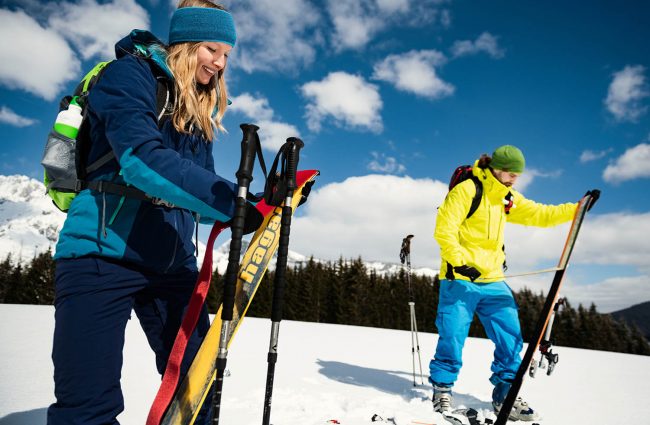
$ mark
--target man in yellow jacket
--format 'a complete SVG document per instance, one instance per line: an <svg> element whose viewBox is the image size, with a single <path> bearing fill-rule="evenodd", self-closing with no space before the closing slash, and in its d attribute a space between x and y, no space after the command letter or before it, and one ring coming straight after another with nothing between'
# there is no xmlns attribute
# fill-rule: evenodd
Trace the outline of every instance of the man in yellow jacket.
<svg viewBox="0 0 650 425"><path fill-rule="evenodd" d="M543 227L550 227L572 220L578 204L543 205L527 199L512 187L525 168L525 160L521 151L514 146L506 145L496 149L492 156L483 155L472 167L473 179L466 179L452 188L438 211L434 236L441 248L440 293L436 322L439 338L434 358L430 363L430 381L434 386L433 408L439 412L450 412L452 403L451 390L462 365L462 350L474 313L478 315L487 335L496 345L492 365L493 405L496 412L500 409L521 362L520 353L523 345L517 306L512 291L503 279L504 249L504 229L506 222ZM540 416L519 397L511 414L512 419L532 421ZM475 212L467 217L479 184L482 188L480 203Z"/></svg>

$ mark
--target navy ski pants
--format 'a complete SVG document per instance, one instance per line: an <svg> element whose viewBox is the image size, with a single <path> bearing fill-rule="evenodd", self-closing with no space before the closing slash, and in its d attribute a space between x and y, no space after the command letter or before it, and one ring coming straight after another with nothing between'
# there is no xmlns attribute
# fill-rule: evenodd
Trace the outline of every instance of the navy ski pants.
<svg viewBox="0 0 650 425"><path fill-rule="evenodd" d="M429 381L435 385L452 386L456 380L462 365L462 351L474 314L477 314L489 338L495 345L494 357L491 367L492 374L490 381L499 388L499 393L506 392L521 363L520 353L523 343L518 315L518 308L511 289L504 281L480 284L462 280L445 280L440 280L440 295L436 321L439 337L434 358L430 363L430 376ZM495 393L496 398L501 397Z"/></svg>
<svg viewBox="0 0 650 425"><path fill-rule="evenodd" d="M174 274L153 273L130 265L94 257L58 260L56 265L55 286L55 325L52 358L54 364L55 402L48 408L47 425L108 425L119 424L115 417L125 408L120 384L126 324L134 310L156 357L156 368L162 375L197 278L197 272L186 271ZM188 344L181 370L183 376L186 372L209 327L208 309L204 308L195 331ZM208 423L209 415L204 411L202 416L208 416L202 423Z"/></svg>

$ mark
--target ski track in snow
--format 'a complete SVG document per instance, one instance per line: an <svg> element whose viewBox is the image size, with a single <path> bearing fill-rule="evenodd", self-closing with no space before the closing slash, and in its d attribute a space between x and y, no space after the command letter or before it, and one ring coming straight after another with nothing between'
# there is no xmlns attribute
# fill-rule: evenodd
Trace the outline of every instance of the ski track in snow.
<svg viewBox="0 0 650 425"><path fill-rule="evenodd" d="M446 425L441 416L432 412L430 385L413 386L410 332L406 331L286 321L281 321L271 419L273 425L324 425L332 418L344 425L373 424L371 418L375 413L387 420L394 418L396 425L412 425L411 421ZM650 393L650 357L558 347L560 361L552 377L538 373L538 377L525 381L522 393L532 406L541 412L544 424L563 425L586 424L593 425L646 424L650 415L650 406L645 401ZM47 406L53 402L52 366L50 359L54 309L50 306L0 305L0 357L4 363L0 371L0 425L21 425L44 424ZM248 425L261 423L262 417L270 326L270 320L246 318L236 336L228 357L227 368L231 375L224 380L221 421L225 424ZM143 424L160 381L154 366L154 358L134 315L127 328L122 384L125 397L125 410L118 418L123 425ZM464 366L455 388L455 406L463 405L480 409L490 409L491 386L488 381L493 346L489 340L469 338L464 351ZM428 363L435 347L437 335L420 331L419 335L423 372L428 375Z"/></svg>

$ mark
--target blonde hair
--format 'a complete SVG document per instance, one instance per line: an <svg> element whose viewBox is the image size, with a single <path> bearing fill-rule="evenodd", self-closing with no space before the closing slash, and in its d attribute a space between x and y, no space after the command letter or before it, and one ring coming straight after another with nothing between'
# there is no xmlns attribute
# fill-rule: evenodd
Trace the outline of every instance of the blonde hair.
<svg viewBox="0 0 650 425"><path fill-rule="evenodd" d="M198 84L195 78L197 62L197 52L202 42L185 42L172 45L167 48L167 64L175 80L175 105L171 120L176 130L185 133L191 132L190 126L197 126L203 133L207 141L211 142L217 134L215 130L226 131L221 122L227 106L227 90L224 74L225 68L219 71L210 81L207 85ZM208 0L181 0L177 8L190 7L204 7L225 10L225 8ZM217 113L213 116L216 105Z"/></svg>

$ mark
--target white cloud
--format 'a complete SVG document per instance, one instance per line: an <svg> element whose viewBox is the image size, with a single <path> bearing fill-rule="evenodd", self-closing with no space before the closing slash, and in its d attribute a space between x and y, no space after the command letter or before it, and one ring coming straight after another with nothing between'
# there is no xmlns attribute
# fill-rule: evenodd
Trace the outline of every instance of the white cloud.
<svg viewBox="0 0 650 425"><path fill-rule="evenodd" d="M449 14L438 9L438 5L443 2L435 0L329 0L327 7L330 19L334 26L332 37L333 47L339 51L349 49L360 49L364 47L379 33L389 27L433 25L436 20L440 20L442 26L449 22Z"/></svg>
<svg viewBox="0 0 650 425"><path fill-rule="evenodd" d="M292 137L301 137L296 127L287 123L263 120L258 122L260 127L259 134L262 146L262 147L272 152L276 152L286 141L287 138Z"/></svg>
<svg viewBox="0 0 650 425"><path fill-rule="evenodd" d="M598 204L596 204L592 213L588 214L579 235L563 287L562 292L574 304L581 303L588 306L593 301L598 307L599 311L612 311L650 299L650 239L638 236L650 234L650 213L631 214L625 213L597 214ZM552 228L538 228L510 225L506 227L506 249L509 268L508 275L553 266L557 264L570 225L565 224ZM536 291L547 291L550 280L548 274L535 277L512 278L507 281L516 291L526 286ZM595 270L617 270L626 270L624 275L601 279Z"/></svg>
<svg viewBox="0 0 650 425"><path fill-rule="evenodd" d="M246 0L233 2L231 8L237 27L238 38L236 48L232 51L236 58L233 62L233 66L241 68L248 73L256 71L279 71L297 73L300 67L310 65L315 59L315 47L322 43L322 38L320 25L322 18L318 9L307 0L285 0L281 1L267 0Z"/></svg>
<svg viewBox="0 0 650 425"><path fill-rule="evenodd" d="M306 215L294 218L291 238L292 250L324 259L353 258L360 256L365 260L376 260L397 263L400 244L406 234L415 234L412 244L412 263L417 267L426 266L438 269L438 249L433 238L436 208L442 201L447 192L447 184L429 179L417 179L387 175L367 175L359 177L351 177L342 182L319 187L317 182L303 210Z"/></svg>
<svg viewBox="0 0 650 425"><path fill-rule="evenodd" d="M396 13L401 12L403 13L409 11L409 0L376 0L376 3L379 10L385 13Z"/></svg>
<svg viewBox="0 0 650 425"><path fill-rule="evenodd" d="M593 302L597 306L597 310L602 313L608 313L650 300L650 285L647 284L650 280L650 276L646 275L626 276L619 276L605 279L601 281L593 282L586 284L580 284L569 274L569 280L563 284L563 296L567 297L574 307L579 303L588 306Z"/></svg>
<svg viewBox="0 0 650 425"><path fill-rule="evenodd" d="M642 100L650 95L644 74L646 68L640 65L632 66L627 65L623 70L614 73L614 77L609 87L607 97L604 102L609 112L614 115L615 119L619 121L635 121L647 111L647 107L642 105Z"/></svg>
<svg viewBox="0 0 650 425"><path fill-rule="evenodd" d="M66 40L79 50L80 58L87 59L96 56L105 59L114 58L114 44L134 28L145 29L149 28L149 19L146 11L133 0L116 0L101 4L94 0L83 0L79 2L61 2L57 4L28 1L19 5L21 10L13 11L0 8L0 37L11 42L0 45L0 55L3 59L3 65L0 69L0 83L10 88L23 90L52 101L68 82L80 79L81 71L81 62Z"/></svg>
<svg viewBox="0 0 650 425"><path fill-rule="evenodd" d="M580 266L571 261L570 266L565 273L559 296L568 298L572 307L576 308L580 304L588 308L593 302L599 312L604 313L615 311L650 300L650 274L636 274L632 276L619 276L602 278L587 266ZM527 288L534 292L547 294L553 277L553 272L530 276L514 277L507 279L508 284L515 292Z"/></svg>
<svg viewBox="0 0 650 425"><path fill-rule="evenodd" d="M526 169L520 176L515 183L514 187L518 192L523 193L530 185L534 179L535 175L530 169Z"/></svg>
<svg viewBox="0 0 650 425"><path fill-rule="evenodd" d="M603 158L609 154L613 149L609 148L604 150L598 151L586 150L581 153L580 158L580 163L585 163L597 160Z"/></svg>
<svg viewBox="0 0 650 425"><path fill-rule="evenodd" d="M440 15L440 19L441 25L445 28L449 28L451 25L451 20L452 20L450 11L446 9L445 9L441 11Z"/></svg>
<svg viewBox="0 0 650 425"><path fill-rule="evenodd" d="M100 3L94 0L83 0L78 3L63 2L55 13L51 15L48 21L51 28L67 38L80 52L83 58L99 57L105 59L114 59L114 46L116 42L128 34L133 29L141 29L145 30L149 28L149 17L146 10L133 0L116 0L106 3Z"/></svg>
<svg viewBox="0 0 650 425"><path fill-rule="evenodd" d="M53 30L44 28L33 19L21 11L11 11L0 9L0 38L11 42L0 43L0 55L2 62L0 69L0 83L10 88L23 90L48 100L53 100L67 82L79 79L80 67L80 62L76 55L63 38Z"/></svg>
<svg viewBox="0 0 650 425"><path fill-rule="evenodd" d="M296 127L287 123L274 121L274 112L266 98L259 96L255 97L249 93L244 93L231 99L233 104L229 107L230 111L240 113L251 119L254 123L260 127L258 133L262 147L267 150L274 152L278 150L284 143L288 137L299 137L299 133Z"/></svg>
<svg viewBox="0 0 650 425"><path fill-rule="evenodd" d="M385 24L376 13L370 13L364 10L364 5L369 6L370 2L344 1L330 1L329 6L330 16L334 25L334 31L333 40L334 48L340 51L348 48L357 49L365 46L371 39Z"/></svg>
<svg viewBox="0 0 650 425"><path fill-rule="evenodd" d="M483 32L475 41L467 40L457 41L452 45L451 49L453 57L458 57L477 54L482 52L486 53L493 58L498 59L505 56L505 50L499 47L498 42L498 38L487 32Z"/></svg>
<svg viewBox="0 0 650 425"><path fill-rule="evenodd" d="M360 49L367 45L379 33L390 27L416 27L433 24L439 21L441 26L449 26L450 21L449 12L439 7L447 1L434 0L327 0L325 10L308 0L288 0L280 2L269 0L243 0L237 1L223 0L234 15L238 31L237 45L233 52L233 66L249 73L258 71L273 72L281 71L295 74L313 63L316 57L316 50L321 47L338 52L348 49Z"/></svg>
<svg viewBox="0 0 650 425"><path fill-rule="evenodd" d="M3 105L0 109L0 123L3 123L17 127L26 127L34 124L38 121L29 118L23 117L17 114L13 110Z"/></svg>
<svg viewBox="0 0 650 425"><path fill-rule="evenodd" d="M329 116L333 117L335 125L359 129L366 129L377 133L382 131L383 127L380 111L383 105L377 86L366 82L362 77L338 71L331 73L321 81L314 81L304 84L301 88L302 94L308 100L306 116L308 121L308 126L311 130L316 132L320 131L322 120Z"/></svg>
<svg viewBox="0 0 650 425"><path fill-rule="evenodd" d="M392 83L397 89L432 99L436 99L452 95L455 91L454 86L440 79L436 72L436 66L442 66L446 61L445 55L435 50L425 50L417 51L413 50L403 54L392 54L374 66L374 72L372 78Z"/></svg>
<svg viewBox="0 0 650 425"><path fill-rule="evenodd" d="M598 204L596 204L592 213L588 214L582 228L571 260L571 264L609 266L627 266L650 275L650 239L638 235L650 235L650 213L623 213L597 214ZM506 226L506 247L509 263L518 265L513 272L529 270L545 261L558 261L569 227L568 223L552 228L540 228L512 225Z"/></svg>
<svg viewBox="0 0 650 425"><path fill-rule="evenodd" d="M291 249L305 255L335 261L340 257L398 263L398 248L404 235L414 234L411 253L414 267L440 268L439 248L433 237L437 210L447 193L447 183L431 179L414 179L408 176L366 175L320 186L317 180L308 202L300 209L292 224ZM600 204L596 204L585 220L564 279L561 295L567 296L575 307L579 302L588 307L593 301L601 312L613 311L650 299L650 239L642 236L650 234L650 212L598 214ZM510 224L505 226L508 269L507 276L556 266L564 246L570 223L550 228L540 228ZM554 273L507 278L508 283L515 291L527 287L534 291L547 293ZM577 199L556 199L556 203L577 201Z"/></svg>
<svg viewBox="0 0 650 425"><path fill-rule="evenodd" d="M576 250L575 256L577 262L587 264L632 266L641 270L646 274L650 274L650 238L646 237L650 232L650 212L642 213L622 213L595 214L591 217L588 215L581 233ZM596 212L598 208L597 203L592 211ZM605 191L602 196L608 196Z"/></svg>
<svg viewBox="0 0 650 425"><path fill-rule="evenodd" d="M530 186L536 177L547 178L557 178L562 174L562 170L557 170L549 172L539 170L529 167L523 172L517 180L514 187L518 191L522 193Z"/></svg>
<svg viewBox="0 0 650 425"><path fill-rule="evenodd" d="M268 120L272 118L274 114L274 112L269 104L268 99L260 96L254 96L249 93L245 93L232 98L232 105L229 106L229 109L234 112L239 112L251 118L263 120Z"/></svg>
<svg viewBox="0 0 650 425"><path fill-rule="evenodd" d="M607 182L616 184L625 181L640 178L646 178L650 177L650 144L643 143L628 149L618 158L614 162L607 166L603 173L603 179Z"/></svg>
<svg viewBox="0 0 650 425"><path fill-rule="evenodd" d="M398 163L396 158L389 156L384 155L386 154L375 152L371 152L372 160L368 164L367 168L371 171L380 173L393 174L402 174L406 171L406 167L402 164Z"/></svg>
<svg viewBox="0 0 650 425"><path fill-rule="evenodd" d="M408 176L366 175L319 187L317 182L303 211L304 215L296 218L292 227L292 249L304 254L332 260L361 256L365 260L375 260L397 263L398 243L407 234L415 234L412 250L413 266L438 268L440 260L438 246L433 237L437 208L447 193L447 183L429 179L414 179ZM571 266L563 291L572 301L587 304L594 300L601 309L611 310L635 303L634 294L650 292L650 239L639 235L650 235L650 212L599 214L597 203L593 211L588 214L582 228L571 259ZM506 249L509 268L508 274L516 274L555 266L563 249L569 227L567 223L553 228L540 228L507 224L506 229ZM533 277L512 278L507 281L515 290L527 286L536 291L547 291L552 273ZM593 269L610 270L623 267L627 276L601 278ZM578 201L573 199L558 199L557 203ZM616 295L616 288L622 292Z"/></svg>

